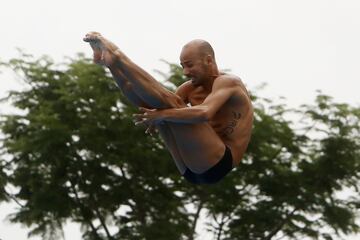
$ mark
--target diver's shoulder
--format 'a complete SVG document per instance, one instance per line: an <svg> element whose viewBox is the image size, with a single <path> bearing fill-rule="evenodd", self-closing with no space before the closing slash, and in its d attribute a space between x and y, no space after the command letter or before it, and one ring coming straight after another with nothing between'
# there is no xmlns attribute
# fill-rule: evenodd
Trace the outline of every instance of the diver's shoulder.
<svg viewBox="0 0 360 240"><path fill-rule="evenodd" d="M235 75L231 74L223 74L218 77L219 82L215 84L217 84L219 86L218 84L220 83L221 87L229 87L235 90L235 92L239 93L242 95L244 95L250 98L250 95L248 90L241 78Z"/></svg>
<svg viewBox="0 0 360 240"><path fill-rule="evenodd" d="M230 86L242 85L242 81L241 78L235 75L226 73L223 73L217 77L215 81L219 84Z"/></svg>

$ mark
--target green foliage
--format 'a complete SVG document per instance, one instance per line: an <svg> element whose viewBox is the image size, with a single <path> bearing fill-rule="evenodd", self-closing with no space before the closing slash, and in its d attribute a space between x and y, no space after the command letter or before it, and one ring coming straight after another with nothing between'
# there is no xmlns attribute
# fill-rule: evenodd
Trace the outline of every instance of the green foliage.
<svg viewBox="0 0 360 240"><path fill-rule="evenodd" d="M22 110L22 114L2 116L1 128L5 136L3 151L11 156L11 171L7 176L7 181L20 189L16 196L25 205L12 217L13 221L37 226L31 233L36 234L46 234L55 221L60 227L67 219L84 224L84 239L108 239L112 235L112 239L166 239L171 233L176 239L187 233L188 229L187 217L181 199L172 194L174 186L166 183L173 177L176 181L179 178L168 153L163 147L159 139L146 137L143 129L133 127L132 115L135 110L124 101L113 81L102 68L81 57L63 66L56 66L45 58L35 61L28 57L10 61L9 66L17 71L30 86L27 90L11 93L8 99L18 108ZM167 223L167 228L156 232L151 230ZM109 229L114 225L119 226L117 232L111 234Z"/></svg>
<svg viewBox="0 0 360 240"><path fill-rule="evenodd" d="M7 179L5 171L5 163L4 161L0 161L0 201L6 201L8 199L7 195L7 191L6 193L5 188L8 182Z"/></svg>
<svg viewBox="0 0 360 240"><path fill-rule="evenodd" d="M241 164L218 184L209 186L193 185L184 181L177 171L167 151L159 138L145 136L144 129L133 126L132 114L137 110L130 105L117 89L113 80L103 68L94 65L87 59L81 56L59 66L46 57L37 60L25 55L18 59L11 60L7 65L20 75L29 86L24 90L12 92L7 99L22 112L2 116L0 122L4 137L1 147L0 170L0 200L8 200L9 196L4 187L11 185L19 189L14 195L21 205L12 216L12 221L22 223L32 228L31 234L40 234L45 239L57 239L61 237L61 229L64 222L69 219L83 225L83 239L192 239L196 237L195 230L202 212L207 215L206 223L209 230L214 233L214 239L281 239L284 235L288 239L339 239L340 234L357 233L356 214L360 205L358 188L360 175L360 109L344 104L334 103L330 97L319 93L314 105L305 105L298 109L290 109L280 101L274 102L252 94L255 111L253 134L247 153ZM185 80L180 66L169 63L170 73L164 75L176 87ZM344 198L341 192L350 189L355 196Z"/></svg>

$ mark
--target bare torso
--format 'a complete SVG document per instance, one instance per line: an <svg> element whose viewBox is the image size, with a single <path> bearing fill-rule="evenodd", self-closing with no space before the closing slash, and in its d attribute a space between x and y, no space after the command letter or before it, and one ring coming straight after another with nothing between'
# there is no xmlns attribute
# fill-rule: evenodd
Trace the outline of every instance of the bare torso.
<svg viewBox="0 0 360 240"><path fill-rule="evenodd" d="M249 95L243 83L239 78L231 76L234 80L234 84L236 84L237 91L230 98L210 120L209 123L226 146L230 147L233 157L233 162L234 166L238 165L246 150L250 139L253 119L253 109ZM191 106L200 105L210 93L200 86L196 87L191 84L191 82L187 82L185 85L186 91L186 100ZM213 81L222 81L219 78Z"/></svg>

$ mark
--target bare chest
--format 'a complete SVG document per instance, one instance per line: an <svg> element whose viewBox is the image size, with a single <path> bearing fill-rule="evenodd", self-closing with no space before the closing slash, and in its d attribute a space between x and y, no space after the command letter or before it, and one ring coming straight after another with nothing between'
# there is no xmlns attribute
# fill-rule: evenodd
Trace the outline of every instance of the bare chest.
<svg viewBox="0 0 360 240"><path fill-rule="evenodd" d="M194 106L202 104L205 99L209 94L204 91L194 90L196 91L192 91L188 96L188 101L190 102L191 106Z"/></svg>

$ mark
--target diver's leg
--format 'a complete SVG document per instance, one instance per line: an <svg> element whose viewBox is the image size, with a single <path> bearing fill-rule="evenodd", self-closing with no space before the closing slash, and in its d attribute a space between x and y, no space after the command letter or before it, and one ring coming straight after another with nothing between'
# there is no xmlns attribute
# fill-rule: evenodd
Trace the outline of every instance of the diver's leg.
<svg viewBox="0 0 360 240"><path fill-rule="evenodd" d="M87 36L83 40L89 42L94 52L94 61L108 67L119 86L131 84L132 90L151 108L171 108L180 107L185 105L179 96L165 88L148 73L133 62L114 44L100 35L99 33L93 32L86 35Z"/></svg>
<svg viewBox="0 0 360 240"><path fill-rule="evenodd" d="M225 146L213 129L208 123L192 124L183 124L167 122L163 122L162 124L158 124L157 128L166 146L170 152L180 173L183 174L187 168L196 173L202 173L217 163L222 156L225 150ZM148 103L142 99L133 91L131 82L127 82L126 77L118 73L117 77L121 76L123 79L116 79L120 88L125 96L136 106L148 107Z"/></svg>
<svg viewBox="0 0 360 240"><path fill-rule="evenodd" d="M135 92L141 102L152 108L174 108L187 107L180 97L166 89L149 74L134 63L112 43L104 38L99 33L91 33L86 36L85 41L89 42L94 51L94 61L107 66L122 89L131 88L131 94L135 96ZM225 150L225 145L208 123L190 124L167 123L168 128L159 129L163 132L163 137L172 154L176 158L181 159L183 163L195 173L202 173L216 164L221 158ZM177 164L177 165L182 173L183 164ZM133 100L134 103L138 102Z"/></svg>
<svg viewBox="0 0 360 240"><path fill-rule="evenodd" d="M186 167L178 150L171 131L167 123L163 123L156 126L156 127L167 148L171 154L174 161L177 167L181 174L184 174ZM132 88L132 84L127 81L126 77L121 74L118 74L116 79L117 84L121 90L122 92L133 105L140 107L149 107L148 104L135 93ZM121 77L121 79L118 78Z"/></svg>

